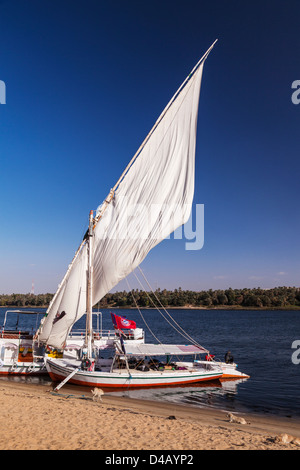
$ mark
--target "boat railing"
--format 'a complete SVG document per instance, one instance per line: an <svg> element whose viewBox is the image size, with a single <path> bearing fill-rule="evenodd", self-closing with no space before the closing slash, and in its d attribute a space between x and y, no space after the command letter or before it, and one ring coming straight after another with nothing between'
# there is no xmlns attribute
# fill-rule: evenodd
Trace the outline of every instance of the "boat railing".
<svg viewBox="0 0 300 470"><path fill-rule="evenodd" d="M205 364L209 363L213 364L215 363L219 364L223 362L221 359L217 358L213 357L215 358L213 358L209 360L205 359L207 360L195 360L195 363L201 363Z"/></svg>
<svg viewBox="0 0 300 470"><path fill-rule="evenodd" d="M33 333L28 332L30 331L14 330L5 330L4 327L1 331L0 336L0 338L11 339L32 339L33 337Z"/></svg>
<svg viewBox="0 0 300 470"><path fill-rule="evenodd" d="M214 357L213 360L213 362L222 363L223 361L219 358Z"/></svg>
<svg viewBox="0 0 300 470"><path fill-rule="evenodd" d="M213 361L210 362L215 363L220 366L225 364L229 366L235 366L236 368L237 364L235 362L227 363L223 360L219 358L214 358Z"/></svg>
<svg viewBox="0 0 300 470"><path fill-rule="evenodd" d="M203 368L207 370L211 370L213 367L215 363L216 366L216 361L218 366L220 363L214 359L215 360L206 361L208 360L195 360L194 363L197 366L195 367L199 367Z"/></svg>
<svg viewBox="0 0 300 470"><path fill-rule="evenodd" d="M103 330L95 329L93 330L94 338L97 339L106 338L110 339L111 338L112 340L115 336L115 331L113 330ZM69 338L81 338L85 336L85 329L75 329L77 330L72 330L69 335Z"/></svg>
<svg viewBox="0 0 300 470"><path fill-rule="evenodd" d="M119 335L117 331L113 329L114 330L106 329L97 329L97 328L93 330L94 338L94 339L98 340L103 338L108 339L114 339L119 337ZM126 331L122 331L122 336L124 340L128 340L135 339L143 340L144 338L144 331L141 329L139 329L139 336L135 337L135 334L130 330ZM85 335L85 329L77 329L75 330L71 330L71 331L68 337L70 339L74 339L83 338Z"/></svg>

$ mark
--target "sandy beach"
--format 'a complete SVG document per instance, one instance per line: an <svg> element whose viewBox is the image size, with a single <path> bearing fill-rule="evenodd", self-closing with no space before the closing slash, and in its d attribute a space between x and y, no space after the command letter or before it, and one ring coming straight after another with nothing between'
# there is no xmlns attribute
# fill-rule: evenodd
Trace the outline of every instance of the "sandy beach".
<svg viewBox="0 0 300 470"><path fill-rule="evenodd" d="M281 435L286 434L300 438L300 422L289 418L271 417L235 414L245 419L247 424L230 423L226 413L220 410L202 409L184 406L104 395L101 402L92 401L92 394L87 390L84 394L80 391L72 392L64 387L55 395L51 386L12 382L1 380L0 385L1 411L0 420L0 450L130 450L134 451L147 450L195 451L200 450L293 450L300 449L300 440L289 443L282 442Z"/></svg>

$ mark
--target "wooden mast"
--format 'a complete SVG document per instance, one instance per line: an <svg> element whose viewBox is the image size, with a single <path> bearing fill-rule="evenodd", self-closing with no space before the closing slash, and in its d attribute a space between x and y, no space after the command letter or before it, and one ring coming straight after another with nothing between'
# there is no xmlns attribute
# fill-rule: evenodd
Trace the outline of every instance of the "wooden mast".
<svg viewBox="0 0 300 470"><path fill-rule="evenodd" d="M93 239L93 212L91 209L89 216L88 244L88 257L87 280L87 290L86 305L87 309L86 314L86 324L85 345L87 348L87 354L88 358L92 358L92 312L93 302L92 298L93 286L93 265L92 261Z"/></svg>

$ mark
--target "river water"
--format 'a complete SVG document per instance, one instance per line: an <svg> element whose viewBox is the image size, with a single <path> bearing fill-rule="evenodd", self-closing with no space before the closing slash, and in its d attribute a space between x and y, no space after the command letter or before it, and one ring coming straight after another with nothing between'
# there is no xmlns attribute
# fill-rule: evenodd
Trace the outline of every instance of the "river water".
<svg viewBox="0 0 300 470"><path fill-rule="evenodd" d="M249 379L218 383L220 382L189 386L142 390L130 390L111 393L116 395L163 401L194 406L216 408L232 411L266 413L295 418L300 418L300 366L291 359L293 354L292 343L296 340L300 340L300 311L248 311L175 309L168 311L173 319L195 340L210 351L217 358L223 360L227 350L231 351L240 371L250 375ZM156 310L141 310L144 319L160 342L183 344L187 342ZM144 323L143 319L137 310L118 309L114 312L137 322L137 326L145 329L146 342L156 342ZM102 329L112 329L110 311L102 309ZM32 329L36 329L36 320L31 316L25 319ZM3 322L5 309L0 308L0 326ZM83 317L77 324L77 328L84 328L85 319Z"/></svg>

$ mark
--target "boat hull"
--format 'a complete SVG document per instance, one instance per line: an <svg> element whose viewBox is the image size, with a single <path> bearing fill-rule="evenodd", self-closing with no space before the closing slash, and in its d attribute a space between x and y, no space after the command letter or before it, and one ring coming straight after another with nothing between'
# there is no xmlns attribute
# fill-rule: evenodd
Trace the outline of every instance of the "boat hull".
<svg viewBox="0 0 300 470"><path fill-rule="evenodd" d="M195 363L202 364L211 364L212 367L217 369L221 368L222 372L222 375L221 380L242 379L250 378L250 376L244 373L237 370L237 365L238 364L234 363L216 362L212 361L195 361Z"/></svg>
<svg viewBox="0 0 300 470"><path fill-rule="evenodd" d="M220 366L222 370L223 374L222 375L222 380L233 379L240 379L249 378L250 376L244 373L237 370L237 364L234 363L232 364L221 363Z"/></svg>
<svg viewBox="0 0 300 470"><path fill-rule="evenodd" d="M98 371L91 372L79 370L68 382L79 385L96 387L123 388L159 387L195 383L220 379L222 375L222 371L215 371L211 370L207 371L198 370L192 371L184 371L180 370L170 371L150 371L146 372L138 371L134 371L129 374L127 370L122 370L114 372ZM67 366L60 360L47 359L46 364L47 370L52 380L55 382L64 380L75 368L71 366Z"/></svg>
<svg viewBox="0 0 300 470"><path fill-rule="evenodd" d="M36 345L36 343L32 338L23 338L16 334L2 333L0 340L0 376L9 375L33 375L48 374L44 363L43 354Z"/></svg>
<svg viewBox="0 0 300 470"><path fill-rule="evenodd" d="M48 355L42 346L37 358L34 353L38 345L37 341L31 337L21 338L18 333L12 334L12 333L1 332L0 343L0 376L4 376L47 375L48 373L44 361ZM78 351L83 347L84 341L84 337L75 333L68 337L64 353L64 357L71 359L76 359L78 355ZM94 342L94 346L100 350L108 348L113 348L115 337L115 332L109 332L104 336L98 334ZM127 341L138 344L144 342L144 336L140 339L132 339ZM50 353L49 357L54 354Z"/></svg>
<svg viewBox="0 0 300 470"><path fill-rule="evenodd" d="M16 363L2 364L0 368L0 376L9 376L11 375L16 376L31 375L29 376L43 375L47 375L48 373L44 363L37 364L36 362L31 363L25 362L27 363L21 363Z"/></svg>

